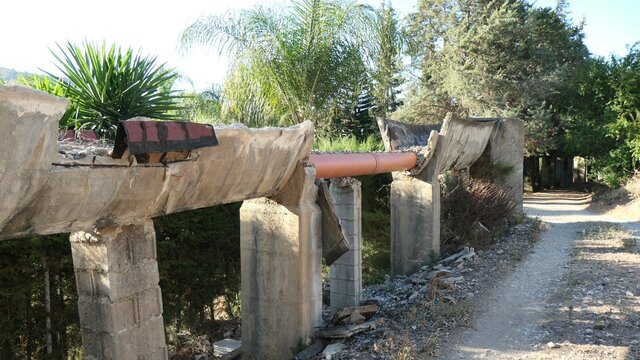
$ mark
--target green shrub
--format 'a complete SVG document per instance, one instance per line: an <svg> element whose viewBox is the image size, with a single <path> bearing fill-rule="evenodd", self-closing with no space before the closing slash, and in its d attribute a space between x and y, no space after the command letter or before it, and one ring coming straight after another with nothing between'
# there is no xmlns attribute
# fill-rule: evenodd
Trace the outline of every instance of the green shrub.
<svg viewBox="0 0 640 360"><path fill-rule="evenodd" d="M27 77L20 74L17 80L18 83L37 90L43 91L55 96L62 97L67 97L67 84L59 78L53 79L51 77L44 75L39 75L35 74L31 77ZM58 128L69 129L75 128L79 126L76 122L76 106L72 103L67 109L65 113L60 120Z"/></svg>
<svg viewBox="0 0 640 360"><path fill-rule="evenodd" d="M215 319L215 313L233 319L239 316L240 268L240 226L239 211L240 203L235 203L154 218L157 240L158 262L163 299L165 323L177 333L187 330L192 333L211 332L220 327L220 322ZM213 302L222 299L223 308L216 308Z"/></svg>
<svg viewBox="0 0 640 360"><path fill-rule="evenodd" d="M60 55L52 51L57 63L57 67L67 79L65 94L76 107L76 128L89 129L94 130L104 137L113 138L118 121L140 116L163 120L178 120L181 108L177 102L179 95L171 88L178 75L171 69L167 69L163 64L157 65L155 57L143 57L133 53L132 49L122 50L113 45L107 48L104 43L99 46L84 42L81 47L68 42L66 49L58 45Z"/></svg>
<svg viewBox="0 0 640 360"><path fill-rule="evenodd" d="M314 150L328 152L335 151L364 152L383 151L384 147L382 142L378 136L371 135L361 142L355 137L345 137L331 138L325 137L317 139L314 144Z"/></svg>

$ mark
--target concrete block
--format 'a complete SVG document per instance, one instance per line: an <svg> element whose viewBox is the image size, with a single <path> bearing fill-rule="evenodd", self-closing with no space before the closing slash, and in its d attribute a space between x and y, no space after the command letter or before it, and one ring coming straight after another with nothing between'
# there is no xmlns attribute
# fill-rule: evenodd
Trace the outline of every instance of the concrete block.
<svg viewBox="0 0 640 360"><path fill-rule="evenodd" d="M354 280L347 280L331 278L330 283L331 292L334 292L339 294L350 295L356 295L360 294L361 290L361 283L360 279Z"/></svg>
<svg viewBox="0 0 640 360"><path fill-rule="evenodd" d="M79 300L80 322L81 328L91 330L95 332L115 332L138 325L153 317L162 316L162 304L160 288L156 287L123 299L113 302L103 298L87 297L81 296Z"/></svg>
<svg viewBox="0 0 640 360"><path fill-rule="evenodd" d="M72 248L79 299L78 303L85 358L93 359L166 359L167 355L162 314L162 304L157 263L155 259L155 236L151 219L141 224L119 227L98 229L91 232L76 232L71 235Z"/></svg>
<svg viewBox="0 0 640 360"><path fill-rule="evenodd" d="M356 269L361 269L362 265L360 264L352 265L336 264L334 263L330 268L330 279L338 279L342 280L353 281L358 280L362 278L362 272Z"/></svg>
<svg viewBox="0 0 640 360"><path fill-rule="evenodd" d="M99 332L95 332L88 330L82 330L82 335L85 358L100 359L167 359L167 355L165 341L164 328L162 317L156 317L146 321L138 326L115 333Z"/></svg>
<svg viewBox="0 0 640 360"><path fill-rule="evenodd" d="M148 261L131 268L127 271L121 272L109 271L111 272L104 272L97 270L87 270L81 269L75 271L76 277L76 282L79 295L101 297L105 297L112 301L116 301L121 298L128 297L148 289L156 287L159 281L158 265L156 261Z"/></svg>
<svg viewBox="0 0 640 360"><path fill-rule="evenodd" d="M156 260L155 232L148 228L149 224L138 224L120 227L99 229L88 232L76 232L71 234L70 238L75 269L95 269L105 271L124 271L133 266L149 260Z"/></svg>

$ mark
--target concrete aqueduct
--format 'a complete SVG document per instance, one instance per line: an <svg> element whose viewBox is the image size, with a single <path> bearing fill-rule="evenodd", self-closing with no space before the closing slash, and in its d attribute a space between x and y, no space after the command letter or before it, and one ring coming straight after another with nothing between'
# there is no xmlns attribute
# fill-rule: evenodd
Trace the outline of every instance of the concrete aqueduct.
<svg viewBox="0 0 640 360"><path fill-rule="evenodd" d="M68 104L67 100L18 86L0 86L0 240L39 234L69 233L79 298L78 308L85 357L89 359L167 359L156 251L156 241L152 218L160 215L244 200L241 210L242 341L244 349L256 359L290 359L290 349L322 324L321 262L323 254L334 256L330 279L332 307L355 305L360 301L361 267L360 183L345 177L330 180L327 193L317 189L316 169L310 159L314 130L311 121L288 128L250 129L240 126L214 128L219 146L194 149L181 161L139 163L132 157L91 156L78 160L65 159L57 153L58 123ZM440 127L415 126L382 119L378 120L387 151L413 151L419 156L416 166L409 170L392 172L391 211L392 272L408 275L427 262L431 253L439 254L440 230L440 196L438 175L450 169L467 169L480 159L514 169L498 179L509 191L515 204L522 207L522 171L523 121L513 119L461 119L448 115ZM330 223L337 217L340 224Z"/></svg>

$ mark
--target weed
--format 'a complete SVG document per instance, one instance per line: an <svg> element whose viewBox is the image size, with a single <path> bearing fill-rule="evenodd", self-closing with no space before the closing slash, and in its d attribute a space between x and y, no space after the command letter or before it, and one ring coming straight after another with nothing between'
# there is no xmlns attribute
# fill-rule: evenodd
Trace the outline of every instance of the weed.
<svg viewBox="0 0 640 360"><path fill-rule="evenodd" d="M627 238L622 240L623 244L623 248L625 251L629 251L633 250L637 247L638 241L638 239L634 238Z"/></svg>
<svg viewBox="0 0 640 360"><path fill-rule="evenodd" d="M431 302L428 308L429 312L435 321L436 325L440 327L448 323L452 323L453 322L461 324L465 324L468 322L471 311L471 303L467 300L463 300L456 303L445 303L438 301Z"/></svg>
<svg viewBox="0 0 640 360"><path fill-rule="evenodd" d="M574 310L573 305L569 305L568 310L568 318L571 323L573 320Z"/></svg>
<svg viewBox="0 0 640 360"><path fill-rule="evenodd" d="M428 356L435 356L437 353L438 347L440 340L440 335L438 330L436 330L436 331L430 334L424 342L424 344L421 350L421 352L425 353Z"/></svg>

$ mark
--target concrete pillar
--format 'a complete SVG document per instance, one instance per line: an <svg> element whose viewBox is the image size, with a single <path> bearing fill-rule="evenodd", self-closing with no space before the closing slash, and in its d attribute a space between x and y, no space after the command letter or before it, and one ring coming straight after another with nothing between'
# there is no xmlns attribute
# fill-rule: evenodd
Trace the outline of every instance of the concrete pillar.
<svg viewBox="0 0 640 360"><path fill-rule="evenodd" d="M343 229L345 236L349 242L351 249L337 260L330 266L330 304L332 308L341 308L359 305L362 288L362 259L361 190L361 183L352 178L331 179L330 190L331 197L335 206L335 210Z"/></svg>
<svg viewBox="0 0 640 360"><path fill-rule="evenodd" d="M146 219L143 223L118 227L102 228L87 232L80 231L71 234L70 238L79 299L78 303L81 332L85 359L168 359L162 313L162 303L156 254L156 240L152 221Z"/></svg>
<svg viewBox="0 0 640 360"><path fill-rule="evenodd" d="M316 203L317 189L314 183L315 168L299 166L279 197L273 199L261 198L244 202L240 210L241 226L241 264L242 338L243 348L256 359L288 359L293 357L292 349L321 326L322 299L321 276L322 247L321 242L321 212Z"/></svg>
<svg viewBox="0 0 640 360"><path fill-rule="evenodd" d="M490 161L492 165L495 165L505 170L497 180L511 196L511 198L516 207L516 211L522 212L523 208L524 177L523 173L524 165L523 150L524 152L524 122L519 119L502 119L496 123L495 127L489 142L490 152Z"/></svg>
<svg viewBox="0 0 640 360"><path fill-rule="evenodd" d="M439 256L440 252L440 189L437 177L430 177L434 180L426 181L427 177L422 178L406 176L402 173L393 173L393 181L391 185L390 203L391 209L391 273L396 274L407 275L415 272L429 261L432 256Z"/></svg>

